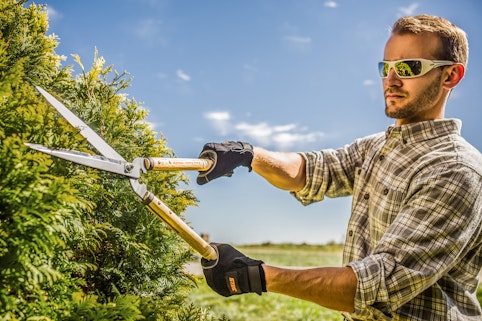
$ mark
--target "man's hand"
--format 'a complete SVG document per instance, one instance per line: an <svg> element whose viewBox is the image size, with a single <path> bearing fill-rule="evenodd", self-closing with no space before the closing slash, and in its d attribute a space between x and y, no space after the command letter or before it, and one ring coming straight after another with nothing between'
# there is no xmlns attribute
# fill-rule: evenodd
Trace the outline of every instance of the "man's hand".
<svg viewBox="0 0 482 321"><path fill-rule="evenodd" d="M262 292L266 292L266 284L264 272L262 266L263 262L258 260L254 260L246 256L228 244L212 243L211 244L218 254L217 260L208 260L202 257L201 262L206 281L209 286L220 295L227 297L232 295L253 292L261 295Z"/></svg>
<svg viewBox="0 0 482 321"><path fill-rule="evenodd" d="M250 172L252 170L251 165L253 158L253 148L251 144L244 142L237 142L229 141L231 142L219 143L211 143L205 144L202 151L199 156L199 158L206 158L211 160L215 163L208 171L200 172L197 178L197 182L199 185L203 185L212 180L222 176L226 176L230 177L233 173L233 170L239 166L247 166Z"/></svg>

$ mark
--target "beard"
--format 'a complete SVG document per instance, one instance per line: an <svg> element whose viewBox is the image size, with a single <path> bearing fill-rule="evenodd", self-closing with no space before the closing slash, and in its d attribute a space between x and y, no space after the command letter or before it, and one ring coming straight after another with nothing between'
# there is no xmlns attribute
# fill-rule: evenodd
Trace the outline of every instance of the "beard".
<svg viewBox="0 0 482 321"><path fill-rule="evenodd" d="M390 110L386 102L385 103L385 112L386 116L396 119L404 119L411 118L415 116L425 110L429 107L434 104L438 97L440 90L439 85L441 80L442 74L440 73L438 77L432 81L422 93L422 94L410 101L404 105L394 110ZM396 90L393 92L397 92Z"/></svg>

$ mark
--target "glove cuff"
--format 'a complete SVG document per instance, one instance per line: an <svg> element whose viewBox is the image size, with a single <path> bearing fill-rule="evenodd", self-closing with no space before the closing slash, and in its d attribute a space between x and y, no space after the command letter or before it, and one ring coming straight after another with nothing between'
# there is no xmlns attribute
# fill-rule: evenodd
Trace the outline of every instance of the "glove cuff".
<svg viewBox="0 0 482 321"><path fill-rule="evenodd" d="M244 160L241 165L247 167L250 173L252 170L252 163L254 156L253 147L250 143L244 142L237 142L242 146L242 150L241 154L243 155L244 159Z"/></svg>
<svg viewBox="0 0 482 321"><path fill-rule="evenodd" d="M261 281L261 286L262 292L267 292L266 284L265 273L264 269L262 265L260 265L259 268L260 277Z"/></svg>
<svg viewBox="0 0 482 321"><path fill-rule="evenodd" d="M263 293L261 292L267 292L266 287L266 283L264 270L262 266L263 265L250 265L247 267L249 283L250 291L256 293L260 295Z"/></svg>

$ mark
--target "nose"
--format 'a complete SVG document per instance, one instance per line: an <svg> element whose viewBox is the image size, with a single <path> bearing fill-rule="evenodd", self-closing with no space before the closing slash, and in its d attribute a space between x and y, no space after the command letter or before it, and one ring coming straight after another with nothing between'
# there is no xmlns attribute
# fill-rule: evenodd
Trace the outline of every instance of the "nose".
<svg viewBox="0 0 482 321"><path fill-rule="evenodd" d="M387 77L385 78L384 79L384 83L388 85L388 86L392 86L401 85L401 78L398 76L393 68L391 68L388 73Z"/></svg>

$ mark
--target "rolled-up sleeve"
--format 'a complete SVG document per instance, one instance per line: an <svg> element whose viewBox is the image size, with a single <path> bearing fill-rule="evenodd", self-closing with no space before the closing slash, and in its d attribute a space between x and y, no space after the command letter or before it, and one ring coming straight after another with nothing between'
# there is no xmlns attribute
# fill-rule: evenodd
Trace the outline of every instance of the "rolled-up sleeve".
<svg viewBox="0 0 482 321"><path fill-rule="evenodd" d="M306 182L304 188L297 192L292 192L293 196L304 205L308 205L314 202L320 201L324 199L324 196L327 189L327 183L329 180L326 175L327 173L324 169L325 163L323 160L323 152L320 151L316 152L298 153L305 159L306 167Z"/></svg>
<svg viewBox="0 0 482 321"><path fill-rule="evenodd" d="M390 257L383 254L366 257L363 261L353 262L348 264L354 271L357 277L358 282L355 297L355 311L352 315L358 319L375 320L390 320L391 313L391 309L389 305L389 293L386 281L393 270L395 265Z"/></svg>
<svg viewBox="0 0 482 321"><path fill-rule="evenodd" d="M363 161L364 151L367 148L366 143L369 139L363 140L359 139L352 144L336 150L332 149L328 149L321 151L306 152L299 154L305 159L306 165L306 182L304 188L297 192L291 194L295 197L304 205L323 200L325 196L332 198L352 195L355 175L355 168Z"/></svg>

